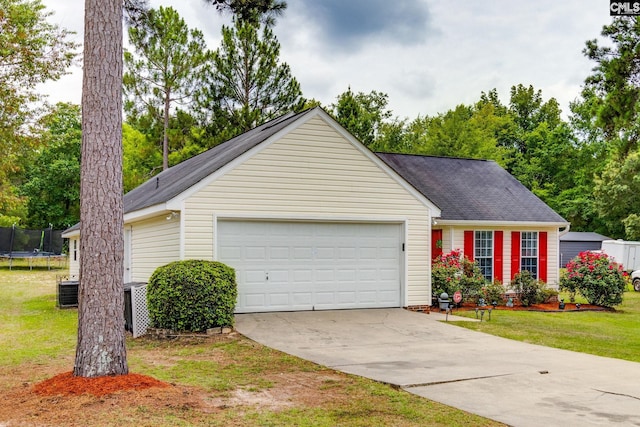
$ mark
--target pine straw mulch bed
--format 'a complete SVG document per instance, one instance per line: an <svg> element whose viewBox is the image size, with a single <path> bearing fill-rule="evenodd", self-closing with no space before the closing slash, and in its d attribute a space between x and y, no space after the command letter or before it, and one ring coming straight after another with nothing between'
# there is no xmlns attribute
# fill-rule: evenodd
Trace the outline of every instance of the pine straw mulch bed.
<svg viewBox="0 0 640 427"><path fill-rule="evenodd" d="M560 310L558 301L547 303L535 304L528 306L524 306L517 304L512 307L508 307L503 305L496 306L495 310L520 311L554 312L569 312L592 311L615 311L615 308L610 308L587 304L580 304L579 309L575 303L565 303L565 308ZM459 307L454 308L453 311L466 311L475 310L478 306L472 303L464 303ZM489 305L484 308L494 308Z"/></svg>

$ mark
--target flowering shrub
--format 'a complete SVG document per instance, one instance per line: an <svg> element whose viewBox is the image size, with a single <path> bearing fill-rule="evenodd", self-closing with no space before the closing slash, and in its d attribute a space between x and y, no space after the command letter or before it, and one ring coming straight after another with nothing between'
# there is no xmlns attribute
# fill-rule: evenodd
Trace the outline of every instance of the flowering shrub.
<svg viewBox="0 0 640 427"><path fill-rule="evenodd" d="M460 290L466 300L470 300L474 299L478 296L485 281L477 264L461 254L461 250L453 250L452 252L440 255L432 262L432 286L433 292L437 297L444 291L451 297L455 291Z"/></svg>
<svg viewBox="0 0 640 427"><path fill-rule="evenodd" d="M560 284L561 290L569 291L573 296L577 292L583 296L589 303L606 307L610 307L621 304L626 284L625 275L621 266L613 262L606 254L586 251L581 253L567 264L566 273L561 279Z"/></svg>

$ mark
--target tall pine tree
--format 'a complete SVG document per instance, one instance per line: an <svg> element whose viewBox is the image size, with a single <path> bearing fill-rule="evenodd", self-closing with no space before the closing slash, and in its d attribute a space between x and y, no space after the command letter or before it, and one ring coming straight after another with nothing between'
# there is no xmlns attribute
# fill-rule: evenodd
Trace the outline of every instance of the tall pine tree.
<svg viewBox="0 0 640 427"><path fill-rule="evenodd" d="M127 100L125 105L130 121L134 121L142 115L149 115L151 119L162 125L162 148L163 170L169 167L169 144L170 120L174 105L190 105L197 92L203 87L212 53L207 48L201 31L188 28L185 22L173 8L158 7L142 15L137 25L130 27L128 31L130 41L136 52L125 52L125 64L127 71L124 76L124 87Z"/></svg>
<svg viewBox="0 0 640 427"><path fill-rule="evenodd" d="M302 110L305 102L298 82L292 75L288 65L279 61L280 45L272 30L264 24L260 35L258 26L249 22L241 21L235 18L233 27L224 26L222 30L223 39L220 48L214 52L213 59L214 66L208 90L199 101L201 108L210 112L210 118L219 124L220 129L226 129L228 137L239 134L287 112Z"/></svg>

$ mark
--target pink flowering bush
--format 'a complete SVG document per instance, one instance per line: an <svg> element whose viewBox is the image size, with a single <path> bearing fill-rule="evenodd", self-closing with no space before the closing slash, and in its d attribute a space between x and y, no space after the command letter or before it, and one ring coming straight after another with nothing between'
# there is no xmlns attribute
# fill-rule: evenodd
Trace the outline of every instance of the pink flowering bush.
<svg viewBox="0 0 640 427"><path fill-rule="evenodd" d="M434 295L438 296L444 291L451 297L455 291L460 290L466 300L471 300L477 297L485 284L485 280L477 264L462 254L460 250L454 250L449 253L439 255L432 263L432 287Z"/></svg>
<svg viewBox="0 0 640 427"><path fill-rule="evenodd" d="M622 303L626 282L624 273L621 266L613 262L606 254L586 251L581 253L567 264L567 273L561 278L560 285L561 290L569 291L571 295L579 293L591 304L607 307L611 307Z"/></svg>

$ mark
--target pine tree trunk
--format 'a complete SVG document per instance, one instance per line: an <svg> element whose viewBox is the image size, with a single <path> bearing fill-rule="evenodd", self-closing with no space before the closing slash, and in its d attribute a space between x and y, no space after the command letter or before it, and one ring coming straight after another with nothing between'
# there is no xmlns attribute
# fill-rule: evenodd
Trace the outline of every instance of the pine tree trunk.
<svg viewBox="0 0 640 427"><path fill-rule="evenodd" d="M78 324L78 338L74 371L75 376L93 377L128 373L124 329L123 258L124 254L123 231L122 138L122 39L122 0L85 0L84 69L82 103L82 141L80 207L81 224L80 233L80 278Z"/></svg>

